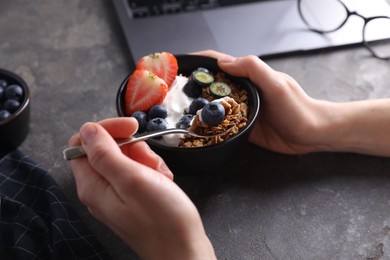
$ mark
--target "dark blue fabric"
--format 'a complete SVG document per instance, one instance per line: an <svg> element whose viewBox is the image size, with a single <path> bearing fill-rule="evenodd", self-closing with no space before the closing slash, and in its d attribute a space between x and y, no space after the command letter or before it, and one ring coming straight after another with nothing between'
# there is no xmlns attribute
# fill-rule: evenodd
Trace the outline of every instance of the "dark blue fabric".
<svg viewBox="0 0 390 260"><path fill-rule="evenodd" d="M110 259L109 254L103 247L72 208L54 179L43 169L21 152L17 150L0 159L0 259Z"/></svg>

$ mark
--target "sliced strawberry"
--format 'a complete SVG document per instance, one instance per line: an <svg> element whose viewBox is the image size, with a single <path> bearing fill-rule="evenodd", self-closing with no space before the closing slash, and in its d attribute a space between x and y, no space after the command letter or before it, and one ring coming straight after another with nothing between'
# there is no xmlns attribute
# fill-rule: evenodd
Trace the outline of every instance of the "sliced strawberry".
<svg viewBox="0 0 390 260"><path fill-rule="evenodd" d="M146 111L150 109L153 105L160 104L164 99L168 91L168 87L164 80L147 70L135 70L128 80L127 87L125 95L125 106L127 115L132 115L136 111Z"/></svg>
<svg viewBox="0 0 390 260"><path fill-rule="evenodd" d="M162 52L160 53L156 52L143 57L137 63L136 69L147 69L161 78L167 83L169 88L177 75L178 71L178 64L177 60L175 56L168 52Z"/></svg>

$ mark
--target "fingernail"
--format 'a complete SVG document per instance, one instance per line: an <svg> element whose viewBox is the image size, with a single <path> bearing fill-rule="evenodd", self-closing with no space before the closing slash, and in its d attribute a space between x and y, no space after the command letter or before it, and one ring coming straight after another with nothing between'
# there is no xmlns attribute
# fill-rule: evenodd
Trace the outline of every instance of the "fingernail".
<svg viewBox="0 0 390 260"><path fill-rule="evenodd" d="M232 56L229 55L225 55L223 56L219 58L218 57L218 62L225 63L230 63L234 62L236 58Z"/></svg>
<svg viewBox="0 0 390 260"><path fill-rule="evenodd" d="M148 146L149 152L154 155L154 156L159 157L159 163L157 167L158 171L163 172L170 172L170 169L169 168L163 159L157 154Z"/></svg>
<svg viewBox="0 0 390 260"><path fill-rule="evenodd" d="M164 161L162 161L159 166L159 172L163 174L171 180L175 179L174 178L174 176L172 172Z"/></svg>
<svg viewBox="0 0 390 260"><path fill-rule="evenodd" d="M170 170L166 163L163 161L162 160L159 166L160 173L161 172L170 172Z"/></svg>
<svg viewBox="0 0 390 260"><path fill-rule="evenodd" d="M96 127L92 124L91 123L87 123L83 125L80 130L80 135L81 139L84 144L88 144L94 137L95 136L97 131Z"/></svg>

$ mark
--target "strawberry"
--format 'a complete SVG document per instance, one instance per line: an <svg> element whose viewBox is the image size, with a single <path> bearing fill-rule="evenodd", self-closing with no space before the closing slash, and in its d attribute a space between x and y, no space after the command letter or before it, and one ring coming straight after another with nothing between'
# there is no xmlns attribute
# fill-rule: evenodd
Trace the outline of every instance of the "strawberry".
<svg viewBox="0 0 390 260"><path fill-rule="evenodd" d="M164 99L168 91L168 87L164 80L160 78L151 72L147 70L142 69L140 70L135 70L129 78L125 95L125 106L127 115L132 115L136 111L146 111L150 109L153 105L160 104Z"/></svg>
<svg viewBox="0 0 390 260"><path fill-rule="evenodd" d="M143 57L138 61L136 65L136 69L147 69L161 78L167 83L168 87L170 87L176 76L178 72L178 64L177 60L175 56L168 52L156 52Z"/></svg>

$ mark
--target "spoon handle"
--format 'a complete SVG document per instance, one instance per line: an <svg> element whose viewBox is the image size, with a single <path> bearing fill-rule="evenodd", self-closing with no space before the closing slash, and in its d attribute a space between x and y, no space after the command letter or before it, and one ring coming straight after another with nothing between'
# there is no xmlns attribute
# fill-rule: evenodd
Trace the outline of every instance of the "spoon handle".
<svg viewBox="0 0 390 260"><path fill-rule="evenodd" d="M125 139L118 140L116 141L119 147L120 146L138 141L142 141L151 138L169 134L179 133L184 134L188 134L188 131L185 129L175 128L171 128L173 129L157 130L159 131L149 132L145 133ZM85 156L85 152L81 146L75 146L73 147L69 147L63 150L63 155L64 159L69 160Z"/></svg>

